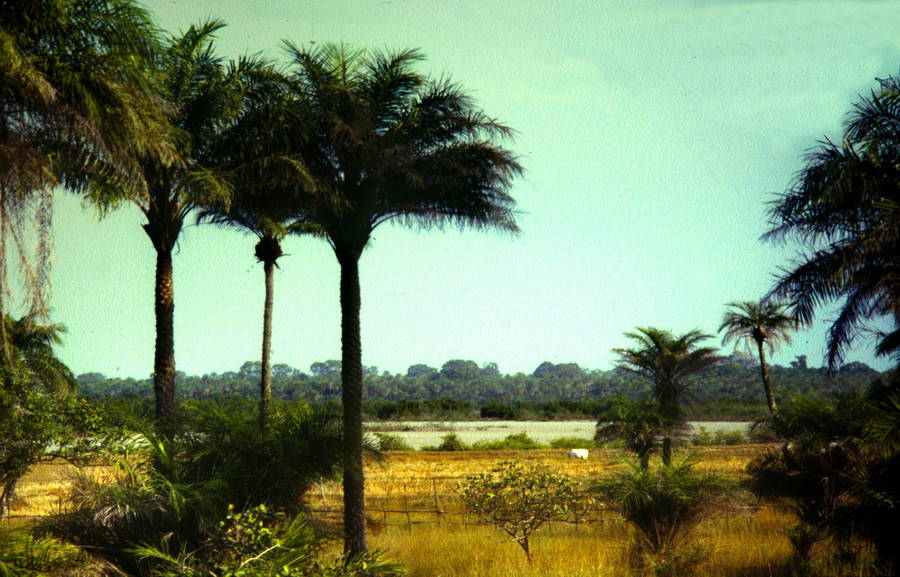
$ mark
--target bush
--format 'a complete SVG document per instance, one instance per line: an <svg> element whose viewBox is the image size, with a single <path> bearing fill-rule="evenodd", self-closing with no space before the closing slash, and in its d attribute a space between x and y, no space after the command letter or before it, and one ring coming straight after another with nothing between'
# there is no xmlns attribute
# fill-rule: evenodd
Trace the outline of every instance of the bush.
<svg viewBox="0 0 900 577"><path fill-rule="evenodd" d="M589 449L596 447L596 443L592 440L579 437L561 437L551 440L550 445L549 443L550 448L559 449L576 449L580 448Z"/></svg>
<svg viewBox="0 0 900 577"><path fill-rule="evenodd" d="M348 562L341 560L330 562L316 558L317 544L314 534L303 516L286 519L262 506L236 513L233 507L200 549L190 552L182 550L171 553L167 547L140 546L135 549L135 553L156 562L154 577L266 577L270 576L293 577L387 577L401 574L397 567L379 560L376 556L368 556Z"/></svg>
<svg viewBox="0 0 900 577"><path fill-rule="evenodd" d="M679 577L693 574L697 566L704 558L704 551L690 543L691 532L699 523L721 505L724 498L734 485L718 475L694 472L690 460L679 465L661 466L655 471L637 464L601 482L595 488L610 507L620 513L637 531L637 539L631 550L629 562L636 574Z"/></svg>
<svg viewBox="0 0 900 577"><path fill-rule="evenodd" d="M380 450L383 451L413 451L414 449L410 444L401 437L399 435L387 433L375 433L375 437L377 438Z"/></svg>
<svg viewBox="0 0 900 577"><path fill-rule="evenodd" d="M105 423L103 416L98 410L81 399L46 393L37 386L33 376L27 373L14 373L0 366L0 450L0 516L7 514L12 502L18 481L36 463L59 457L75 462L93 455L99 446L112 441L114 433Z"/></svg>
<svg viewBox="0 0 900 577"><path fill-rule="evenodd" d="M747 435L740 431L736 430L731 431L717 430L714 434L701 425L691 439L692 444L696 446L731 446L745 444L749 442Z"/></svg>
<svg viewBox="0 0 900 577"><path fill-rule="evenodd" d="M267 429L261 430L255 415L231 416L212 411L198 418L196 432L168 438L156 436L148 428L144 430L140 447L147 457L135 460L126 455L116 462L114 482L101 482L86 476L75 482L67 513L51 518L44 526L45 530L99 554L126 572L143 575L152 573L155 565L166 564L165 555L178 560L183 551L193 551L208 546L233 503L239 509L267 506L293 514L299 511L303 494L314 481L336 475L341 464L340 419L331 414L314 412L303 405L274 413ZM145 544L147 550L136 554L134 545ZM146 554L155 547L159 555Z"/></svg>
<svg viewBox="0 0 900 577"><path fill-rule="evenodd" d="M471 446L471 449L478 450L531 450L547 448L528 436L524 431L520 433L511 434L501 440L491 441L478 441Z"/></svg>
<svg viewBox="0 0 900 577"><path fill-rule="evenodd" d="M553 472L548 467L542 466L527 468L517 462L504 462L490 472L468 476L460 487L461 496L468 509L481 519L491 523L506 534L521 547L530 564L533 560L530 544L530 536L546 522L581 517L590 508L590 503L584 500L575 483L569 476Z"/></svg>
<svg viewBox="0 0 900 577"><path fill-rule="evenodd" d="M436 446L428 446L422 447L422 451L462 451L471 450L470 446L462 441L455 433L450 433L443 436L440 444Z"/></svg>
<svg viewBox="0 0 900 577"><path fill-rule="evenodd" d="M86 561L85 557L78 548L49 537L35 537L22 528L1 528L0 533L0 577L43 577L49 573L59 575L69 575Z"/></svg>

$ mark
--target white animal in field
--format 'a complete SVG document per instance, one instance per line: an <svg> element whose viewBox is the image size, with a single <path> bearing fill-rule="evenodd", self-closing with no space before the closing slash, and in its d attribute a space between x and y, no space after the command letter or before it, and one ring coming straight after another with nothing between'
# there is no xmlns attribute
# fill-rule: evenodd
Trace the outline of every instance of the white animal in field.
<svg viewBox="0 0 900 577"><path fill-rule="evenodd" d="M584 460L588 460L589 453L588 449L570 449L568 453L568 458L575 458Z"/></svg>

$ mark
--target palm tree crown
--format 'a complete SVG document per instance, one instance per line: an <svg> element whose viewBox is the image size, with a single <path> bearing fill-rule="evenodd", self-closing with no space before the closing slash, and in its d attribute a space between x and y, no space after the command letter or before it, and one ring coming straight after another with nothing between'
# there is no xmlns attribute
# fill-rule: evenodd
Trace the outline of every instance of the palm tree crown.
<svg viewBox="0 0 900 577"><path fill-rule="evenodd" d="M510 135L510 129L483 114L459 87L446 79L430 80L413 70L423 56L416 50L368 53L349 50L345 45L326 45L310 50L286 43L292 62L288 75L307 114L296 126L300 139L294 155L304 169L298 177L301 187L302 208L297 215L297 221L317 227L332 246L341 268L340 295L342 322L342 396L344 427L344 504L345 552L354 557L366 551L362 457L362 371L359 314L360 300L358 261L375 227L390 220L425 228L451 225L516 231L512 199L506 192L513 178L522 170L511 152L494 144L493 139Z"/></svg>
<svg viewBox="0 0 900 577"><path fill-rule="evenodd" d="M797 320L787 312L785 304L781 303L745 301L728 303L729 310L725 313L719 332L726 331L722 340L723 346L732 340L737 344L743 341L749 350L752 341L756 346L760 360L761 374L768 405L771 413L775 414L777 410L768 370L765 352L766 346L772 355L781 341L791 343L789 331L797 329Z"/></svg>
<svg viewBox="0 0 900 577"><path fill-rule="evenodd" d="M635 346L628 348L617 348L612 350L619 356L620 367L648 379L653 383L653 393L659 405L660 412L666 421L666 425L669 431L663 440L663 462L668 465L671 461L671 434L682 421L681 402L689 386L687 378L715 364L720 360L713 348L697 346L703 341L712 337L697 330L693 330L676 337L669 331L650 327L644 328L638 327L635 332L625 333L627 337L636 342Z"/></svg>
<svg viewBox="0 0 900 577"><path fill-rule="evenodd" d="M718 331L726 331L722 340L723 346L734 340L736 344L744 342L749 348L751 341L757 345L763 344L768 348L770 353L774 353L780 342L791 343L790 331L795 330L798 322L786 311L787 305L780 303L745 301L743 302L732 302L725 305L733 309L726 312Z"/></svg>
<svg viewBox="0 0 900 577"><path fill-rule="evenodd" d="M62 325L41 323L35 314L30 314L17 319L5 316L5 327L9 348L9 366L11 375L26 372L44 387L47 391L55 394L68 395L74 394L77 384L74 374L55 354L53 347L61 343L61 334L66 330ZM0 357L0 366L6 366L7 362Z"/></svg>
<svg viewBox="0 0 900 577"><path fill-rule="evenodd" d="M113 181L140 186L139 169L133 154L137 151L165 162L172 152L167 139L162 138L166 128L163 103L154 95L151 77L145 73L158 48L155 29L146 11L131 0L34 0L0 3L0 316L5 308L8 239L18 254L31 303L31 312L46 317L50 281L49 258L51 247L52 191L58 184L79 192L91 181ZM33 253L22 240L29 228L39 240ZM5 327L0 322L0 345L5 346Z"/></svg>
<svg viewBox="0 0 900 577"><path fill-rule="evenodd" d="M880 79L880 89L856 105L847 125L843 145L826 141L809 155L806 167L799 172L792 186L773 203L770 212L771 229L762 238L781 241L791 237L807 245L809 251L801 254L790 269L785 269L766 298L787 298L793 315L805 324L811 324L816 309L827 303L840 302L840 312L828 331L827 362L832 371L842 363L846 352L869 321L886 316L894 323L894 330L880 336L877 354L896 356L900 350L900 243L900 78Z"/></svg>

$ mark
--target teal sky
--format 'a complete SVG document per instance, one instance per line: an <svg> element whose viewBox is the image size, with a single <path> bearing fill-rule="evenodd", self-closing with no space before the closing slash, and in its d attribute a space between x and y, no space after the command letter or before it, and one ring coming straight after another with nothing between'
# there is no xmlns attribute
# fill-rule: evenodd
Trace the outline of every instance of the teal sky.
<svg viewBox="0 0 900 577"><path fill-rule="evenodd" d="M420 48L428 58L421 69L433 75L448 75L471 91L481 108L519 132L508 144L527 170L511 190L518 203L521 236L451 230L416 232L388 225L378 229L361 262L363 363L398 373L420 361L437 367L453 357L498 363L502 372L531 372L541 361L570 362L604 370L613 367L611 348L627 344L622 333L638 326L716 332L727 301L757 299L770 287L774 273L794 254L794 248L763 244L757 239L766 229L766 202L785 189L803 162L803 154L825 136L840 139L841 125L857 96L875 87L875 78L897 73L900 62L900 2L604 1L415 1L161 0L146 2L161 27L174 32L213 15L229 23L219 36L219 51L228 56L260 52L282 59L281 38L298 44L336 42L371 48ZM72 195L60 194L56 211L53 320L69 327L60 355L76 372L98 371L111 376L147 377L152 371L154 254L136 209L124 209L101 220ZM175 257L176 360L178 369L193 374L230 370L259 357L264 274L253 256L254 238L205 226L187 227ZM326 243L289 238L276 280L273 359L306 370L311 362L340 357L338 265ZM828 310L814 328L801 332L773 360L781 365L804 353L813 365L821 364ZM871 342L863 339L849 357L885 369L887 362L873 359Z"/></svg>

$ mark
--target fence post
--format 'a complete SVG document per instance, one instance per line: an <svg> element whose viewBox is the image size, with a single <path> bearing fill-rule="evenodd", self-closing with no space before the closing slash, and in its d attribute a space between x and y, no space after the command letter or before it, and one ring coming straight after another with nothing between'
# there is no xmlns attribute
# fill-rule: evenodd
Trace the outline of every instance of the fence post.
<svg viewBox="0 0 900 577"><path fill-rule="evenodd" d="M442 513L440 505L439 498L437 490L437 480L432 477L433 487L433 491L435 511L438 526L442 523Z"/></svg>

